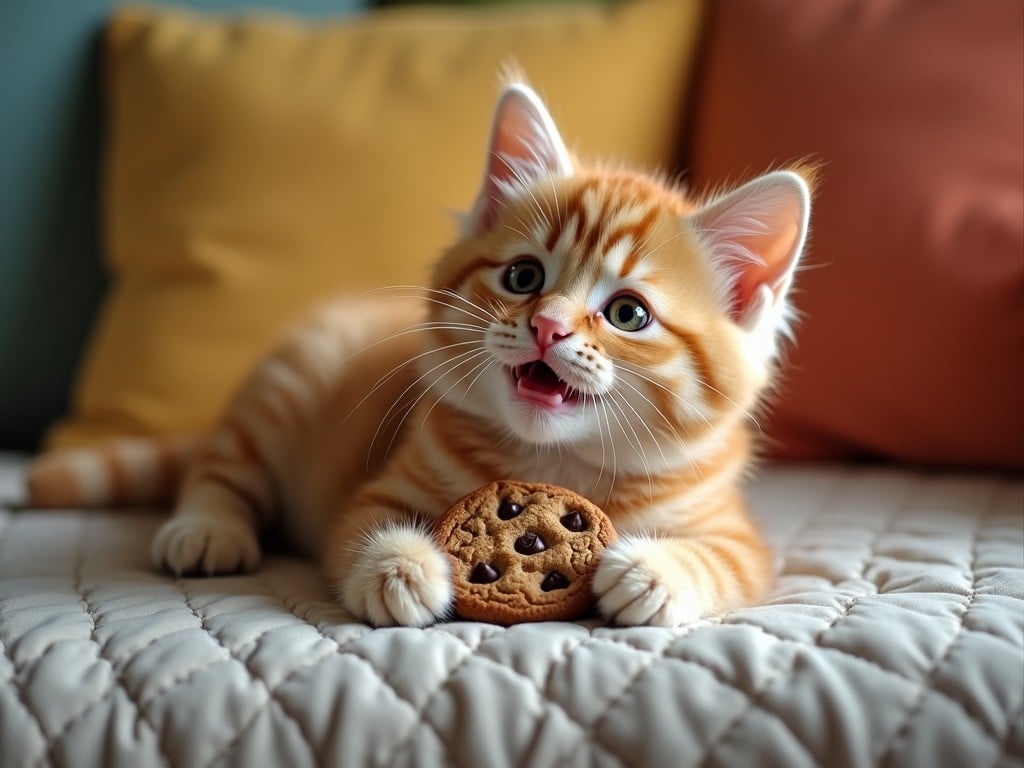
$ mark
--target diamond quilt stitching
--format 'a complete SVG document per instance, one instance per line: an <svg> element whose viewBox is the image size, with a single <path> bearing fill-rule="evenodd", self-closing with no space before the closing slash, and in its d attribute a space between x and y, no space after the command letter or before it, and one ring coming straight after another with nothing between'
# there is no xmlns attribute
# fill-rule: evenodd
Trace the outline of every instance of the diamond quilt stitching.
<svg viewBox="0 0 1024 768"><path fill-rule="evenodd" d="M4 681L4 685L9 685L13 687L15 695L12 699L17 702L28 716L28 720L35 728L42 744L47 744L47 737L41 721L34 711L25 697L23 688L18 679L18 672L15 667L13 658L10 656L7 644L0 635L0 643L2 647L5 659L9 662L12 673L8 680ZM0 607L0 628L2 628L3 618L2 604ZM37 759L41 760L44 755L40 754Z"/></svg>
<svg viewBox="0 0 1024 768"><path fill-rule="evenodd" d="M177 583L186 604L201 624L202 628L213 641L226 651L229 657L244 667L252 680L259 683L267 694L267 698L254 709L250 723L254 721L265 708L274 700L273 691L263 678L257 675L246 665L244 661L235 655L232 649L223 643L218 635L208 627L206 617L197 610L183 581L179 579ZM227 746L234 742L235 738L229 738L221 749L216 752L208 765L215 765L226 750ZM278 702L283 715L291 721L303 733L303 724L294 718L283 704ZM317 756L314 745L309 742L309 748L315 760Z"/></svg>
<svg viewBox="0 0 1024 768"><path fill-rule="evenodd" d="M713 757L716 746L728 738L740 725L754 708L763 709L761 704L766 693L787 674L791 674L794 670L797 657L793 656L793 664L779 670L779 674L768 680L758 689L745 692L749 695L748 706L733 718L719 733L717 739L706 747L705 756L700 763L702 767L708 765ZM862 580L869 561L877 549L878 542L892 526L906 497L903 502L892 510L880 529L874 533L866 555L861 562L860 572ZM859 597L852 597L846 604L843 610L815 635L809 643L811 647L819 646L824 636L849 614L858 601ZM843 493L847 492L848 484L835 489L833 495L829 497L826 503L834 502ZM790 728L794 736L813 757L813 752L796 737L796 729ZM820 764L821 760L815 756L815 763Z"/></svg>
<svg viewBox="0 0 1024 768"><path fill-rule="evenodd" d="M961 624L950 640L944 652L933 663L924 678L916 700L909 708L902 724L893 733L889 741L881 747L876 760L879 764L884 763L897 747L899 742L906 736L914 723L914 719L920 711L928 696L934 689L926 685L948 658L958 640L963 634L963 624L961 619ZM986 726L976 717L964 708L965 713L985 728L985 732L994 739L998 740L995 734L989 733ZM971 596L963 614L965 618L972 605L977 593L974 591ZM956 702L963 708L963 702Z"/></svg>
<svg viewBox="0 0 1024 768"><path fill-rule="evenodd" d="M644 723L632 721L634 705L652 706L654 691L644 681L674 683L687 670L701 669L735 698L717 721L711 712L696 709L688 714L709 738L701 757L705 765L720 762L722 744L743 745L766 716L776 719L805 752L799 762L828 763L817 747L799 739L807 725L771 708L785 694L797 655L815 654L820 665L850 659L836 674L888 680L892 725L876 733L871 761L896 761L908 743L918 743L940 724L921 719L954 711L985 742L986 765L1024 765L1024 700L1005 689L1009 677L992 678L992 659L975 660L1002 692L995 698L967 699L970 681L958 678L954 656L997 648L1000 659L1024 660L1024 633L1004 612L1024 608L1018 511L1010 503L1022 489L1017 480L949 478L921 473L843 468L823 471L787 470L769 474L765 484L780 512L794 500L799 505L785 521L787 564L773 603L733 614L693 632L613 629L590 622L550 634L457 624L399 632L406 639L386 646L388 635L349 621L324 592L313 568L272 557L256 575L235 581L221 600L217 580L181 583L183 609L178 617L164 606L150 617L115 588L97 592L93 585L104 578L105 549L81 538L67 549L70 515L54 520L53 534L40 536L38 524L19 535L19 520L0 510L0 640L8 667L0 670L0 685L14 689L16 705L50 749L37 762L57 762L65 735L95 710L89 724L124 722L130 712L156 735L148 761L181 762L162 721L147 718L159 698L166 714L170 693L186 683L193 694L217 679L218 659L234 664L254 693L238 718L223 723L203 762L210 766L235 762L261 739L278 738L266 723L291 724L288 738L308 748L305 759L321 762L331 759L300 695L307 680L345 670L327 662L340 657L358 664L390 698L369 712L346 711L346 719L406 711L385 733L375 764L414 758L410 750L425 746L435 758L464 763L462 728L471 728L488 713L454 708L454 680L494 686L498 698L506 685L533 697L515 738L545 739L540 763L528 763L528 753L506 752L509 765L543 765L558 752L558 763L633 765L629 744L659 735ZM56 640L83 634L113 674L97 700L92 696L51 736L24 694L36 664L54 650ZM915 650L924 664L904 669L883 644L857 646L856 632L879 627L879 616L905 616L932 639ZM153 686L133 660L183 628L214 643L222 655L191 665L189 653L178 653ZM573 693L574 675L603 675L601 662L613 647L621 650L615 673L586 700ZM453 642L465 649L431 653L429 674L415 687L415 665L386 654ZM771 640L710 652L719 624L753 630ZM55 535L59 552L77 552L77 568L48 572L43 556ZM1001 501L977 505L974 532L963 525L965 504L986 490ZM78 625L59 596L61 579L78 595ZM688 700L682 691L660 705L683 714ZM126 560L116 583L129 585L138 563ZM745 667L732 654L746 647L761 661ZM287 649L293 635L303 644L276 664L274 650ZM151 618L167 629L154 636L136 629ZM39 617L44 602L61 618L50 626ZM145 656L149 665L168 657L160 646ZM814 504L800 506L800 489L811 486ZM932 581L915 582L913 576L944 567ZM128 706L106 709L120 690ZM94 514L97 532L113 522ZM112 609L114 618L99 632L100 619ZM461 724L448 719L460 710L469 718ZM968 642L971 637L996 638L986 645ZM936 531L923 539L914 539L916 530ZM925 704L951 701L955 710ZM201 625L188 630L185 615ZM916 644L912 632L900 642ZM0 744L0 764L8 753Z"/></svg>
<svg viewBox="0 0 1024 768"><path fill-rule="evenodd" d="M121 689L135 710L138 720L147 725L156 737L156 742L162 762L169 765L172 761L164 750L158 727L150 721L143 708L123 680L117 664L104 654L104 645L98 642L96 635L96 620L97 610L92 604L83 585L82 571L85 559L88 522L83 518L76 563L73 575L73 588L80 598L80 603L91 624L90 641L96 648L97 658L107 663L111 670L113 685L101 696L87 705L78 713L66 722L60 732L51 737L48 754L52 762L55 758L55 752L65 735L81 720L97 706L112 696L117 689Z"/></svg>
<svg viewBox="0 0 1024 768"><path fill-rule="evenodd" d="M889 676L914 685L924 685L924 681L914 679L904 671L890 669L867 657L851 653L845 649L830 647L819 640L817 644L819 649L825 652L834 652L861 664L868 665L874 672ZM923 688L919 692L925 699L928 695L943 698L962 710L964 715L974 721L982 732L993 740L1000 741L1003 737L993 732L989 726L967 709L963 701L938 688ZM790 638L774 633L760 625L739 622L775 638L783 643L792 644L799 648L807 648L805 643L796 643ZM836 625L839 619L848 614L859 601L858 597L854 598L847 610L832 621L826 629ZM954 638L972 630L964 629L962 633L959 629L950 637ZM978 632L990 637L998 637L986 632ZM938 667L941 658L934 663L932 667ZM1014 650L1020 653L1022 649L1014 645ZM767 691L770 685L766 685L761 692ZM951 640L949 653L953 650ZM964 613L965 622L969 613Z"/></svg>
<svg viewBox="0 0 1024 768"><path fill-rule="evenodd" d="M599 746L617 759L622 766L630 766L629 759L616 751L603 740L600 730L600 725L614 708L620 702L631 692L636 684L650 669L660 657L652 653L638 650L637 652L646 654L647 658L625 682L618 694L609 699L596 719L589 726L578 722L581 732L579 739L573 743L572 747L564 752L557 764L567 759L578 746L590 738L593 744Z"/></svg>
<svg viewBox="0 0 1024 768"><path fill-rule="evenodd" d="M405 734L397 738L386 760L381 761L380 765L388 765L393 763L398 755L404 751L419 727L425 725L433 729L443 745L449 746L445 736L425 715L430 706L445 687L464 666L472 661L477 654L480 646L487 638L481 639L476 645L472 645L461 638L452 635L464 644L467 652L457 663L450 668L435 690L425 697L423 705L415 708L416 719L411 727L407 729ZM449 748L448 753L454 768L460 764L458 760L458 752Z"/></svg>
<svg viewBox="0 0 1024 768"><path fill-rule="evenodd" d="M325 635L321 628L314 624L309 624L316 628L319 636L333 644L333 652L324 655L311 664L297 667L276 685L272 687L263 682L267 689L268 699L263 708L254 712L248 723L241 728L235 738L211 760L209 765L214 765L238 743L247 728L253 724L266 706L275 703L293 720L311 744L312 739L308 731L295 715L289 713L286 706L277 696L277 691L299 674L320 664L326 657L344 654L362 661L366 666L393 695L396 699L412 709L416 716L416 721L412 729L419 725L425 725L433 729L441 744L447 743L445 735L422 717L422 711L411 702L404 698L372 661L360 655L353 647L359 640L372 631L370 627L363 625L364 631L351 637L344 645ZM278 595L276 589L267 578L263 578L263 584L279 603L298 619L305 621L284 598ZM441 681L441 688L460 665L473 656L471 647L469 652ZM311 747L316 764L324 764L324 759ZM400 751L397 746L392 753L396 754ZM432 694L426 698L428 702L433 698ZM406 739L398 739L399 746Z"/></svg>
<svg viewBox="0 0 1024 768"><path fill-rule="evenodd" d="M907 712L905 720L893 734L888 743L882 746L877 758L877 763L883 763L892 755L901 740L905 738L913 725L914 719L921 710L928 695L929 689L928 683L949 657L957 641L965 630L966 619L977 597L977 569L979 536L992 509L992 499L984 511L978 514L977 521L971 543L971 559L969 569L969 576L971 580L971 589L968 601L960 618L960 624L943 653L935 660L925 676L917 699Z"/></svg>
<svg viewBox="0 0 1024 768"><path fill-rule="evenodd" d="M573 725L577 726L584 737L592 729L586 724L562 702L553 697L543 697L546 704L559 708ZM485 644L481 643L477 650L477 658L499 666L502 670L513 673L531 685L535 685L533 680L515 668L501 664L500 662L483 654ZM648 656L647 660L641 664L626 682L621 695L627 691L635 680L639 676L653 663L656 657L646 650L634 649L638 653L642 653ZM596 738L591 744L600 747L611 757L617 760L619 764L625 766L629 765L628 758L618 753L614 748ZM560 654L562 663L569 658L571 652L585 646L603 642L592 635L577 643L571 650ZM546 678L550 678L559 660L553 657L546 660L550 666ZM553 763L560 766L564 760L558 759ZM615 696L609 704L609 708L619 697Z"/></svg>
<svg viewBox="0 0 1024 768"><path fill-rule="evenodd" d="M752 710L758 708L776 716L779 716L764 707L763 702L767 692L787 675L793 672L798 656L794 654L791 663L780 667L774 677L768 678L760 688L743 692L749 696L747 707L742 710L722 728L715 739L706 746L704 757L698 764L702 767L712 764L716 746L727 739L749 715ZM846 605L808 644L812 647L819 646L824 636L849 614L858 601L859 597L852 597ZM822 761L797 735L797 730L790 726L793 737L813 760L815 765L821 765ZM781 638L781 642L791 642Z"/></svg>

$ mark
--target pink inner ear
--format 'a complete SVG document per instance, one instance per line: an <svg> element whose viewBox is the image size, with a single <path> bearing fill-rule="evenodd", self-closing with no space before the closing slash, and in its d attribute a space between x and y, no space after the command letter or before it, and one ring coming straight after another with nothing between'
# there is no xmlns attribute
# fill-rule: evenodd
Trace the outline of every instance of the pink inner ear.
<svg viewBox="0 0 1024 768"><path fill-rule="evenodd" d="M744 322L762 285L768 286L778 301L784 297L801 254L806 233L809 208L809 192L805 182L793 172L776 172L752 181L706 206L691 217L692 223L708 245L714 262L726 271L733 297L733 317L738 322Z"/></svg>
<svg viewBox="0 0 1024 768"><path fill-rule="evenodd" d="M743 244L745 248L758 257L756 262L746 264L739 270L733 290L734 300L734 314L741 317L749 307L754 295L762 285L767 285L778 298L786 291L791 273L798 257L802 234L797 218L793 217L777 222L770 233L760 236L749 236Z"/></svg>
<svg viewBox="0 0 1024 768"><path fill-rule="evenodd" d="M503 92L495 112L484 180L473 211L474 230L478 232L487 231L492 228L498 216L509 185L523 184L545 175L556 174L568 174L571 170L571 160L557 129L543 104L533 91L521 84L512 84Z"/></svg>

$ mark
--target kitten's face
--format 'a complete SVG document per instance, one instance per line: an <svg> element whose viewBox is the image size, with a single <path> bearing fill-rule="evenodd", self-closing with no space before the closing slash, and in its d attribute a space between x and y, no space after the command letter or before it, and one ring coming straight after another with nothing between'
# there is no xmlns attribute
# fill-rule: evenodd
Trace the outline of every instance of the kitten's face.
<svg viewBox="0 0 1024 768"><path fill-rule="evenodd" d="M720 418L721 405L748 403L756 383L742 363L742 347L725 314L724 285L702 256L692 234L684 225L685 200L655 183L629 174L597 174L547 181L509 199L494 226L481 236L469 238L452 248L438 271L439 288L462 297L434 307L434 320L452 327L438 334L436 345L466 342L454 352L468 351L465 362L438 379L435 391L458 408L529 444L597 445L608 454L657 454L684 439L691 442ZM455 328L459 322L474 328Z"/></svg>
<svg viewBox="0 0 1024 768"><path fill-rule="evenodd" d="M522 84L511 84L502 94L495 113L483 184L460 240L446 252L435 273L427 351L417 361L434 398L476 418L500 439L510 436L528 444L570 446L573 452L627 464L630 456L647 472L658 463L676 464L680 452L692 461L706 435L715 439L725 421L746 418L768 376L779 330L787 327L786 295L803 247L810 207L808 186L800 172L773 172L702 204L691 203L681 193L650 178L626 172L582 168L571 158L548 112L535 93Z"/></svg>

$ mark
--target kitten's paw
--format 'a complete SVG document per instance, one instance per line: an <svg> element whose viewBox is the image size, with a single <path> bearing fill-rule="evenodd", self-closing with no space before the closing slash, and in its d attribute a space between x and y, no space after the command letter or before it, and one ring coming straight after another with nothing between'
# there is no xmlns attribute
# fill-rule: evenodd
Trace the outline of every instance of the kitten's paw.
<svg viewBox="0 0 1024 768"><path fill-rule="evenodd" d="M443 617L452 602L453 594L450 565L447 557L427 532L416 528L395 526L378 530L367 537L342 584L342 603L353 615L376 626L425 626Z"/></svg>
<svg viewBox="0 0 1024 768"><path fill-rule="evenodd" d="M700 619L700 606L693 590L693 582L679 564L658 540L646 538L624 538L603 553L593 579L592 586L602 616L619 624L632 626L643 625L674 627L690 624Z"/></svg>
<svg viewBox="0 0 1024 768"><path fill-rule="evenodd" d="M166 568L177 575L198 573L213 575L254 570L260 559L260 548L256 535L249 525L238 519L194 516L172 517L161 526L154 538L151 549L152 558L157 567Z"/></svg>

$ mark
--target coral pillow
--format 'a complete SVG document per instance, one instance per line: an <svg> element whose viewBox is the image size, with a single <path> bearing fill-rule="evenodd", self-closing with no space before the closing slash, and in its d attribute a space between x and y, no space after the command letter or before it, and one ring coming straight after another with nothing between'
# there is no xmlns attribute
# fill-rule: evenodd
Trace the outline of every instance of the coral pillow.
<svg viewBox="0 0 1024 768"><path fill-rule="evenodd" d="M769 166L812 154L826 163L814 218L808 269L799 276L797 302L804 315L797 332L798 341L768 426L777 457L879 456L928 463L1024 468L1024 77L1021 64L1024 5L1018 0L989 0L981 4L951 0L864 2L860 0L732 0L713 4L693 137L692 172L696 186L739 178Z"/></svg>
<svg viewBox="0 0 1024 768"><path fill-rule="evenodd" d="M501 64L517 59L582 153L614 156L643 166L668 168L674 158L700 16L697 0L639 0L609 9L593 5L492 9L397 8L316 27L280 17L219 18L135 7L117 12L106 39L109 97L105 236L114 282L81 374L71 417L51 433L50 445L72 445L116 434L199 430L209 425L240 378L284 326L303 316L313 304L341 291L423 281L440 249L456 232L451 212L467 209L479 184Z"/></svg>

